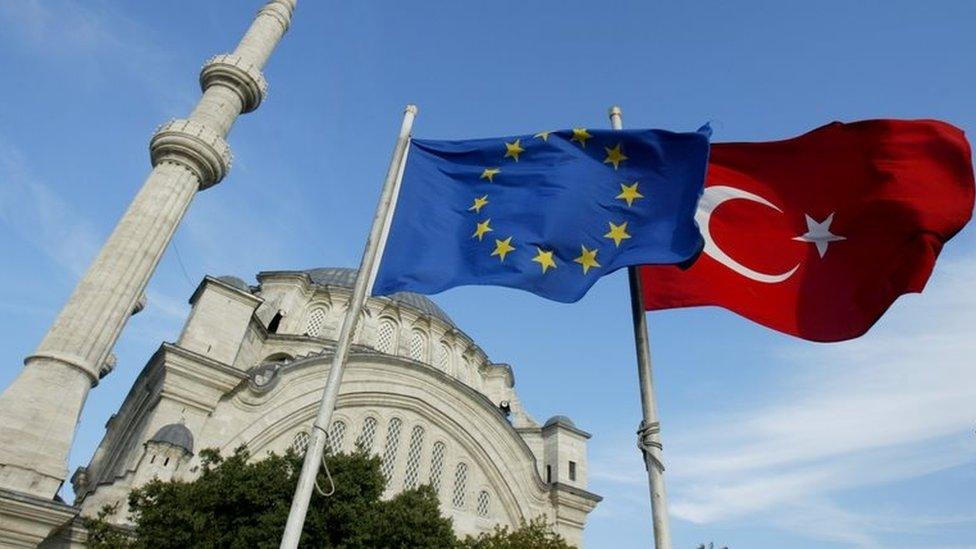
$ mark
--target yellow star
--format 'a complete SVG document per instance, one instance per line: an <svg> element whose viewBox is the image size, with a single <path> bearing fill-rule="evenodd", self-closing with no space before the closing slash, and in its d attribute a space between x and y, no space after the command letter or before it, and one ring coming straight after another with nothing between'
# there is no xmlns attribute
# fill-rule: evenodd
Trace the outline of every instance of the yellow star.
<svg viewBox="0 0 976 549"><path fill-rule="evenodd" d="M627 185L621 182L621 193L614 198L626 200L628 205L631 206L634 200L644 198L644 196L638 192L637 188L639 183L635 181L632 185Z"/></svg>
<svg viewBox="0 0 976 549"><path fill-rule="evenodd" d="M614 148L604 147L608 157L602 162L612 164L615 170L619 168L619 163L629 158L623 154L621 150L621 145L619 142Z"/></svg>
<svg viewBox="0 0 976 549"><path fill-rule="evenodd" d="M534 135L534 137L542 139L545 142L547 142L548 138L551 133L554 133L551 131L543 131Z"/></svg>
<svg viewBox="0 0 976 549"><path fill-rule="evenodd" d="M553 258L553 251L545 251L542 249L537 247L537 255L531 260L540 264L542 269L543 274L545 274L549 268L556 268L556 264Z"/></svg>
<svg viewBox="0 0 976 549"><path fill-rule="evenodd" d="M597 249L589 250L584 246L581 246L582 252L580 256L574 259L574 261L582 266L584 274L587 274L589 269L593 267L600 267L600 264L596 261Z"/></svg>
<svg viewBox="0 0 976 549"><path fill-rule="evenodd" d="M472 206L467 211L475 211L476 213L480 213L480 209L489 202L487 198L489 195L483 195L485 196L475 198Z"/></svg>
<svg viewBox="0 0 976 549"><path fill-rule="evenodd" d="M495 250L491 254L491 256L499 256L501 261L504 261L506 255L516 249L511 244L512 237L508 237L507 239L503 240L495 239Z"/></svg>
<svg viewBox="0 0 976 549"><path fill-rule="evenodd" d="M585 148L586 140L592 138L592 135L584 128L574 128L572 131L573 135L569 141L575 141L580 143L581 148Z"/></svg>
<svg viewBox="0 0 976 549"><path fill-rule="evenodd" d="M520 139L516 139L513 143L505 143L506 151L504 158L512 157L517 162L518 162L520 154L524 152L524 147L523 149L520 143Z"/></svg>
<svg viewBox="0 0 976 549"><path fill-rule="evenodd" d="M489 226L491 220L490 218L482 222L477 224L476 229L472 237L473 238L477 237L481 242L483 235L494 230Z"/></svg>
<svg viewBox="0 0 976 549"><path fill-rule="evenodd" d="M498 168L485 168L480 177L482 179L487 179L491 182L493 182L493 177L502 171Z"/></svg>
<svg viewBox="0 0 976 549"><path fill-rule="evenodd" d="M626 232L628 222L617 225L609 221L610 231L603 237L612 239L618 248L622 240L631 238L631 235Z"/></svg>

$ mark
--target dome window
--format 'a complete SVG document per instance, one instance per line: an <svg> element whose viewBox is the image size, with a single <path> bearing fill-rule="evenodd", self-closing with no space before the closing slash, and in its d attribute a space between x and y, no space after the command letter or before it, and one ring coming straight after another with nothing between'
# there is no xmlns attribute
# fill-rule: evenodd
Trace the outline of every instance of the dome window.
<svg viewBox="0 0 976 549"><path fill-rule="evenodd" d="M420 458L425 431L421 425L416 425L412 431L408 450L406 467L404 475L404 489L410 489L415 488L417 484L418 473Z"/></svg>
<svg viewBox="0 0 976 549"><path fill-rule="evenodd" d="M419 362L426 362L426 356L427 338L424 332L418 329L412 330L409 349L410 358Z"/></svg>
<svg viewBox="0 0 976 549"><path fill-rule="evenodd" d="M481 517L488 517L490 509L490 496L487 491L483 490L479 492L477 500L477 514Z"/></svg>
<svg viewBox="0 0 976 549"><path fill-rule="evenodd" d="M291 445L291 449L299 455L304 455L310 442L310 436L308 432L304 431L296 432Z"/></svg>
<svg viewBox="0 0 976 549"><path fill-rule="evenodd" d="M440 494L441 481L442 477L446 447L443 442L437 441L432 448L429 483L436 493Z"/></svg>
<svg viewBox="0 0 976 549"><path fill-rule="evenodd" d="M463 509L465 505L468 470L467 464L463 463L459 463L456 468L455 473L452 503L455 508Z"/></svg>
<svg viewBox="0 0 976 549"><path fill-rule="evenodd" d="M335 454L341 451L343 441L346 430L346 423L340 420L336 420L331 426L327 435L327 453Z"/></svg>
<svg viewBox="0 0 976 549"><path fill-rule="evenodd" d="M437 368L446 373L449 373L451 362L451 350L448 344L443 341L439 343L436 364Z"/></svg>
<svg viewBox="0 0 976 549"><path fill-rule="evenodd" d="M392 481L398 448L400 433L403 421L398 418L392 418L388 425L386 439L386 445L384 449L383 461L381 469L384 476L390 483Z"/></svg>
<svg viewBox="0 0 976 549"><path fill-rule="evenodd" d="M364 419L362 429L357 441L357 447L368 453L372 451L377 427L377 420L373 417L369 416Z"/></svg>
<svg viewBox="0 0 976 549"><path fill-rule="evenodd" d="M317 307L309 313L306 326L306 335L313 337L319 337L323 330L326 318L326 310L322 307Z"/></svg>
<svg viewBox="0 0 976 549"><path fill-rule="evenodd" d="M377 333L376 349L382 353L391 354L395 354L396 344L396 322L388 318L382 318Z"/></svg>

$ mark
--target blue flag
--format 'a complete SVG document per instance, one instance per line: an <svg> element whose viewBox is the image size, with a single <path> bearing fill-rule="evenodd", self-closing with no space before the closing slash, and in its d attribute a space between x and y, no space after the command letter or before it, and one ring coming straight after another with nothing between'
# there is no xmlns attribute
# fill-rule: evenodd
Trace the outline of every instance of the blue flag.
<svg viewBox="0 0 976 549"><path fill-rule="evenodd" d="M389 233L373 288L374 296L404 291L432 294L460 285L499 285L522 289L556 301L571 302L579 300L600 276L629 265L681 263L693 257L704 245L693 215L702 192L708 157L710 129L706 126L697 132L676 133L659 130L589 130L581 128L510 137L456 141L415 140L411 142Z"/></svg>

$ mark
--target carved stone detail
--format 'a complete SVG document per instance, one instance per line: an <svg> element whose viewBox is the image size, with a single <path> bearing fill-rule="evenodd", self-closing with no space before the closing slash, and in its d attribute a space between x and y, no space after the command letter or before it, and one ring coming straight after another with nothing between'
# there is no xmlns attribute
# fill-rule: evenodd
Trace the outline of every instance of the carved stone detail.
<svg viewBox="0 0 976 549"><path fill-rule="evenodd" d="M200 76L200 84L203 91L214 85L222 85L235 92L241 99L243 113L251 112L259 106L267 92L268 84L260 70L251 63L238 55L230 54L223 54L215 56L208 60L202 69Z"/></svg>
<svg viewBox="0 0 976 549"><path fill-rule="evenodd" d="M151 161L154 167L162 163L170 162L185 166L197 176L201 191L219 182L230 169L232 162L231 149L223 137L207 126L191 119L174 119L160 126L150 142Z"/></svg>

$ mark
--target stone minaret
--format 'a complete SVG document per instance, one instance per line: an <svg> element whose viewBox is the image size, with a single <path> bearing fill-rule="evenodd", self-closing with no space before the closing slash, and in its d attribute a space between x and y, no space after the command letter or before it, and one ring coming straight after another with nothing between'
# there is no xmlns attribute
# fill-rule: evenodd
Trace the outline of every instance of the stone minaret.
<svg viewBox="0 0 976 549"><path fill-rule="evenodd" d="M142 293L196 192L218 183L230 169L231 152L225 138L237 116L257 109L265 94L267 86L261 70L288 27L297 0L271 0L263 7L233 53L215 56L204 65L200 77L203 96L188 118L173 120L161 126L149 142L153 170L69 299L34 354L26 358L24 369L0 397L0 488L39 498L52 499L66 477L68 454L81 411L89 391L112 366L111 351L130 315L138 309Z"/></svg>

